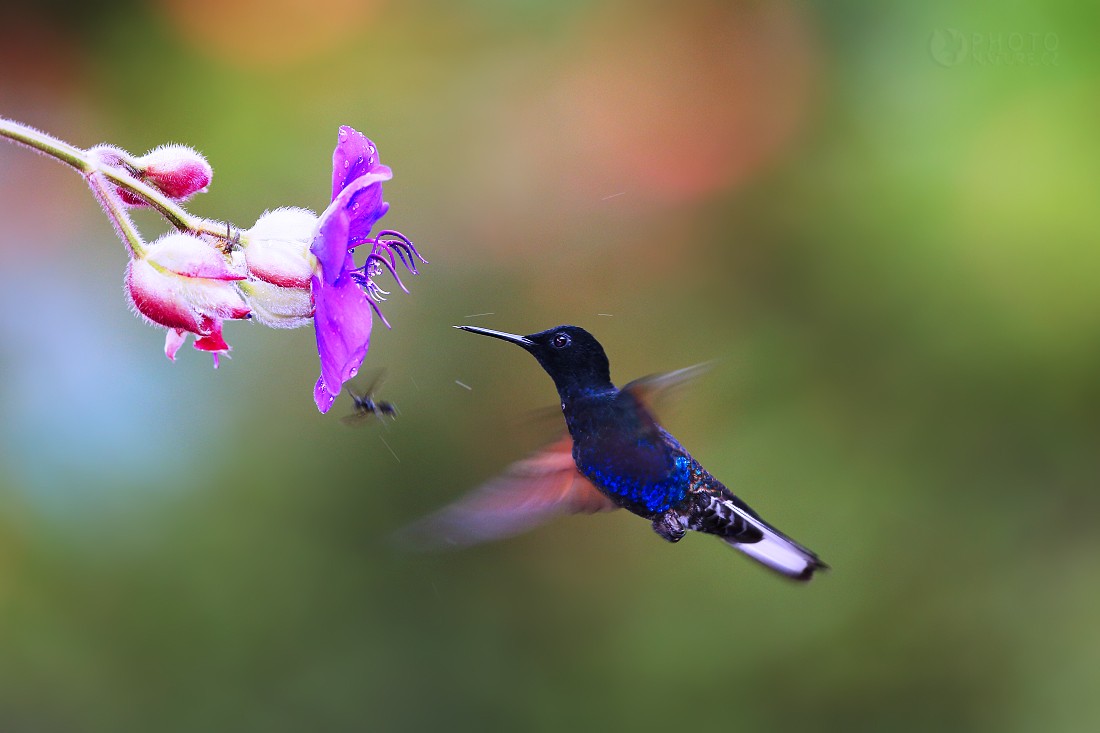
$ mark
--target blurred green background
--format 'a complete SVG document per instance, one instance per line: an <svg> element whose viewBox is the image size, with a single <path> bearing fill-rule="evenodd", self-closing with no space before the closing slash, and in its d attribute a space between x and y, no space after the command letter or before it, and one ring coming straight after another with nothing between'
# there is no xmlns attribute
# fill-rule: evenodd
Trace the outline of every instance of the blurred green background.
<svg viewBox="0 0 1100 733"><path fill-rule="evenodd" d="M214 186L190 210L247 227L268 207L325 207L337 126L348 123L373 137L394 173L385 224L411 235L431 262L383 307L394 330L377 329L366 367L388 370L380 395L402 409L395 424L350 429L312 405L317 366L312 333L227 323L234 358L214 372L207 356L186 348L173 365L162 356L163 335L129 314L121 286L125 254L85 187L71 171L8 144L0 152L0 731L608 730L1079 731L1100 727L1100 450L1100 89L1099 9L1082 3L764 3L544 0L247 2L163 0L110 5L55 2L0 10L0 111L83 147L106 140L138 153L170 140L196 146L215 166ZM556 400L549 380L525 353L450 329L461 322L524 333L567 322L589 327L609 350L616 382L716 358L716 366L663 419L717 477L834 567L805 588L781 581L705 536L668 547L641 520L625 514L565 519L513 540L446 555L406 556L386 544L389 532L487 479L548 435L524 416Z"/></svg>

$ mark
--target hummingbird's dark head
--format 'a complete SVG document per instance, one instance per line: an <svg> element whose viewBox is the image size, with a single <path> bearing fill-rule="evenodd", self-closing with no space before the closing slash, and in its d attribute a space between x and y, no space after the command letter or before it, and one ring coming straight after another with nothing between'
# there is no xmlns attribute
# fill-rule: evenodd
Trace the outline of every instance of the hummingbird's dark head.
<svg viewBox="0 0 1100 733"><path fill-rule="evenodd" d="M533 355L552 378L562 398L588 391L596 391L611 388L608 360L601 344L587 331L577 326L563 325L537 333L523 336L469 326L456 326L456 328L497 338L517 344Z"/></svg>

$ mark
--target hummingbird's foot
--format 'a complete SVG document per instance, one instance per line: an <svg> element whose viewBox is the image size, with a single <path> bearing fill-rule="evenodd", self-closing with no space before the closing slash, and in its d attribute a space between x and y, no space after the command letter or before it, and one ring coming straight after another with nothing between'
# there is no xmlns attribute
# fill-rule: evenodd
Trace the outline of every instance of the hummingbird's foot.
<svg viewBox="0 0 1100 733"><path fill-rule="evenodd" d="M668 542L675 543L682 539L685 535L687 531L681 519L680 515L670 509L660 515L652 521L652 526L655 532Z"/></svg>

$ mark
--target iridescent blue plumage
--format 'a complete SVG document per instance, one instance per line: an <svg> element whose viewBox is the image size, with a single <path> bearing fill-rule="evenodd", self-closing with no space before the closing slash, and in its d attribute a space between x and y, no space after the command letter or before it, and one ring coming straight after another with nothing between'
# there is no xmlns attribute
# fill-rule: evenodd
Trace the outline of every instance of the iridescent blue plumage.
<svg viewBox="0 0 1100 733"><path fill-rule="evenodd" d="M672 469L665 478L656 481L644 480L630 474L604 470L596 466L580 465L580 469L583 474L621 506L640 516L651 517L666 511L682 502L687 492L690 476L690 459L684 456L678 456L674 460Z"/></svg>
<svg viewBox="0 0 1100 733"><path fill-rule="evenodd" d="M418 534L430 534L438 543L458 545L514 534L562 512L594 512L620 507L651 521L653 529L667 541L676 542L690 530L713 534L773 570L794 579L808 580L816 570L827 567L816 555L776 530L703 468L651 415L644 399L654 380L637 380L618 390L611 382L609 364L602 346L584 329L566 325L524 337L466 325L457 328L515 343L531 353L555 381L570 438L517 464L503 476L421 523Z"/></svg>

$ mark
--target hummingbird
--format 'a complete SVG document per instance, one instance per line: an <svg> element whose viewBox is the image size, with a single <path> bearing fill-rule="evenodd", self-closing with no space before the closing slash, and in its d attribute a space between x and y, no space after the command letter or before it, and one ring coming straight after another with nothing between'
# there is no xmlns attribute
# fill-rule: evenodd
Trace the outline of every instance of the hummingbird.
<svg viewBox="0 0 1100 733"><path fill-rule="evenodd" d="M415 535L434 545L466 545L513 535L561 514L602 512L622 508L651 522L652 529L667 542L679 542L689 530L713 535L772 570L793 580L808 581L817 570L828 568L817 555L777 530L709 473L653 416L647 404L656 393L692 374L693 368L631 382L620 389L611 382L609 361L601 344L582 327L564 325L525 336L471 326L454 328L514 343L532 355L555 382L569 434L551 445L511 466L504 474L411 527Z"/></svg>

